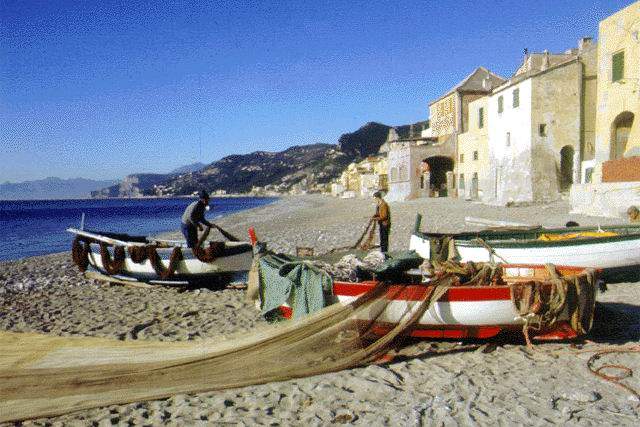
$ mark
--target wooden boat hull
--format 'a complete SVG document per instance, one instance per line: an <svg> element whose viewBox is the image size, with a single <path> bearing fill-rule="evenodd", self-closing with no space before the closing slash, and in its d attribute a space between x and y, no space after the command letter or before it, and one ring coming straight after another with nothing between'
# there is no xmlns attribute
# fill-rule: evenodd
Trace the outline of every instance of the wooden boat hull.
<svg viewBox="0 0 640 427"><path fill-rule="evenodd" d="M602 227L606 230L622 230L624 234L613 236L578 238L562 240L539 240L541 234L557 234L574 232L574 229L542 229L534 231L517 233L483 232L451 235L461 262L488 262L492 260L496 262L534 264L551 264L571 266L584 266L603 270L602 279L608 282L640 280L640 227L618 226ZM444 236L435 234L414 232L410 240L410 247L423 257L431 258L431 238ZM592 228L581 227L581 231L596 231Z"/></svg>
<svg viewBox="0 0 640 427"><path fill-rule="evenodd" d="M544 266L520 265L504 265L506 285L498 286L461 286L451 287L438 301L434 302L430 308L408 332L412 337L439 339L490 338L502 332L511 331L522 333L526 321L518 312L512 300L513 289L523 283L539 280L544 276ZM370 313L378 313L383 309L380 315L373 319L365 315L355 319L365 324L374 320L374 331L381 334L385 333L395 326L405 313L414 309L427 291L427 284L416 283L390 285L386 299L381 299L378 307L373 306ZM336 281L333 288L334 295L340 304L348 304L375 287L376 282L372 281L355 283ZM564 318L552 328L531 331L531 336L539 340L559 340L576 338L579 334L570 326L568 313L564 313ZM578 267L556 267L561 275L574 275L583 273L586 269ZM588 300L595 302L595 284L589 287ZM285 317L291 317L291 309L284 305L280 310ZM547 281L544 286L552 286Z"/></svg>
<svg viewBox="0 0 640 427"><path fill-rule="evenodd" d="M131 241L116 239L107 234L103 235L96 232L88 232L69 228L69 231L90 241L87 256L89 266L104 275L111 276L124 280L183 285L216 281L223 277L230 277L240 273L246 273L251 267L253 255L253 246L248 242L224 242L224 253L210 262L200 261L184 243L160 241L148 242L142 237L133 237ZM169 268L171 255L175 247L180 247L182 258L176 265L174 273L165 278L160 277L149 259L145 259L141 262L133 262L129 249L126 250L123 264L117 274L110 274L104 266L100 243L108 243L109 259L114 259L114 247L119 246L126 248L134 246L143 246L150 243L156 243L155 251L164 270Z"/></svg>
<svg viewBox="0 0 640 427"><path fill-rule="evenodd" d="M201 262L191 254L187 248L183 252L184 260L179 262L175 272L170 279L160 279L149 260L139 264L132 261L130 257L126 257L122 271L118 276L127 277L141 281L185 281L189 282L202 281L224 274L233 274L247 271L251 268L252 256L251 249L247 247L247 251L234 255L221 257L210 263ZM91 266L103 274L108 274L103 265L99 245L91 243L91 250L89 254L89 261ZM163 267L168 269L171 249L158 249Z"/></svg>

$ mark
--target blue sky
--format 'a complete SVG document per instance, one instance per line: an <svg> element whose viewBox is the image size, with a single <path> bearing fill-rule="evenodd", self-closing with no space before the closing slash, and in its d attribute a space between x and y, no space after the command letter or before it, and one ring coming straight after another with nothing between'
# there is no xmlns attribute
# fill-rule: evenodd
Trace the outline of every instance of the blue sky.
<svg viewBox="0 0 640 427"><path fill-rule="evenodd" d="M39 179L47 176L101 178L119 178L134 172L164 172L196 160L208 163L230 154L259 150L278 151L290 146L317 142L335 143L342 133L352 131L371 120L395 126L427 119L428 104L480 65L508 78L521 62L523 50L560 52L575 46L581 36L597 37L598 21L633 2L626 0L578 1L299 1L217 1L201 2L71 1L1 0L0 5L0 182Z"/></svg>

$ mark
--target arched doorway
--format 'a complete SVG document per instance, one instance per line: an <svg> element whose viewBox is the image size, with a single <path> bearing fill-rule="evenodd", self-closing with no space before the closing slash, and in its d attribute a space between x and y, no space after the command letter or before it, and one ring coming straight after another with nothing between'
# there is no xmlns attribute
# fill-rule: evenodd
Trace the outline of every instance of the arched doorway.
<svg viewBox="0 0 640 427"><path fill-rule="evenodd" d="M570 187L573 182L573 169L574 147L567 145L562 148L560 152L561 161L560 162L560 191L565 191L570 188Z"/></svg>
<svg viewBox="0 0 640 427"><path fill-rule="evenodd" d="M610 156L611 160L619 159L623 157L625 152L631 129L634 119L634 114L628 111L619 114L612 123L610 147L611 147Z"/></svg>
<svg viewBox="0 0 640 427"><path fill-rule="evenodd" d="M453 171L453 159L445 156L432 156L423 160L429 165L430 175L429 184L431 190L439 192L446 189L447 183L447 172Z"/></svg>

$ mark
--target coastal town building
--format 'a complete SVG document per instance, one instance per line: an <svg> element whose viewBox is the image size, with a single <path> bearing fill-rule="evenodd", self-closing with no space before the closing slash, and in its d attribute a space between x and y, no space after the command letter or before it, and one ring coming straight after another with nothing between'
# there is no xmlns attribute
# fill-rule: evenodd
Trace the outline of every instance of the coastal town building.
<svg viewBox="0 0 640 427"><path fill-rule="evenodd" d="M458 155L458 136L469 131L469 104L491 92L492 88L504 82L503 78L482 67L479 67L439 98L429 104L429 126L412 126L408 135L404 135L396 130L390 130L386 146L389 162L389 193L386 198L392 201L434 196L454 196L456 192L455 166Z"/></svg>
<svg viewBox="0 0 640 427"><path fill-rule="evenodd" d="M593 136L594 111L587 106L595 103L594 81L596 74L596 46L590 38L582 38L577 47L559 55L547 52L526 54L522 64L510 79L493 90L488 100L488 161L490 173L483 185L487 191L483 191L481 199L485 202L500 205L557 200L562 192L568 191L574 182L580 182L581 162L583 155L591 156Z"/></svg>
<svg viewBox="0 0 640 427"><path fill-rule="evenodd" d="M337 183L333 183L331 187L331 194L334 196L363 197L370 197L377 191L388 191L387 181L387 160L385 156L371 156L359 162L352 162L343 172Z"/></svg>
<svg viewBox="0 0 640 427"><path fill-rule="evenodd" d="M598 215L621 216L629 206L640 204L640 129L638 122L638 116L640 108L640 3L636 2L601 21L599 25L597 68L598 72L597 91L594 155L590 160L583 163L585 178L580 185L573 185L571 193L571 203L576 212Z"/></svg>
<svg viewBox="0 0 640 427"><path fill-rule="evenodd" d="M422 136L424 129L428 127L428 122L421 122L389 129L387 140L380 150L387 154L388 179L388 192L386 196L386 201L399 201L412 199L418 197L425 197L429 187L424 179L422 163L429 150L429 143L435 141L431 138Z"/></svg>
<svg viewBox="0 0 640 427"><path fill-rule="evenodd" d="M467 131L458 135L457 160L456 171L457 181L457 191L458 197L468 200L477 200L483 197L488 185L490 172L489 153L488 126L489 128L487 111L488 99L487 95L468 103L469 114Z"/></svg>

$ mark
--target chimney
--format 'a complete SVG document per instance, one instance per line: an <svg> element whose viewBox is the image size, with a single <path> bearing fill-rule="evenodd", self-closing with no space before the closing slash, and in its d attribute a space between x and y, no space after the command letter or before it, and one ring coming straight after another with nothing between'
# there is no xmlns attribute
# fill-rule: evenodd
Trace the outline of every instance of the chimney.
<svg viewBox="0 0 640 427"><path fill-rule="evenodd" d="M491 80L489 76L485 76L482 82L482 86L483 90L487 91L491 91L492 89L492 84Z"/></svg>
<svg viewBox="0 0 640 427"><path fill-rule="evenodd" d="M541 66L541 70L547 70L550 64L549 54L548 50L544 50L543 55L543 62Z"/></svg>
<svg viewBox="0 0 640 427"><path fill-rule="evenodd" d="M578 40L578 48L579 52L581 52L592 45L593 41L592 37L584 37Z"/></svg>

